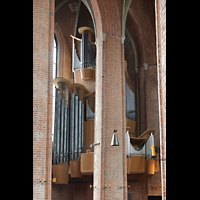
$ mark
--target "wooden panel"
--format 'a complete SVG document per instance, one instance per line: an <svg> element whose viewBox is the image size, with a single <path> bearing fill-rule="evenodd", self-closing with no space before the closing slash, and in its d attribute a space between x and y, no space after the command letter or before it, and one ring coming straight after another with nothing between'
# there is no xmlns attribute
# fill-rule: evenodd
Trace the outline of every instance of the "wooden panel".
<svg viewBox="0 0 200 200"><path fill-rule="evenodd" d="M82 177L82 175L80 171L80 161L69 161L71 174L72 179L74 177L75 178Z"/></svg>
<svg viewBox="0 0 200 200"><path fill-rule="evenodd" d="M69 165L52 165L53 177L54 178L56 178L56 182L53 184L68 184L69 176Z"/></svg>
<svg viewBox="0 0 200 200"><path fill-rule="evenodd" d="M145 156L135 155L131 155L131 159L130 157L128 172L131 174L144 173L145 173Z"/></svg>
<svg viewBox="0 0 200 200"><path fill-rule="evenodd" d="M157 172L159 171L159 155L160 154L156 153L155 166L155 167L154 171Z"/></svg>
<svg viewBox="0 0 200 200"><path fill-rule="evenodd" d="M136 121L126 118L126 126L129 130L130 133L134 135L135 135L135 133Z"/></svg>
<svg viewBox="0 0 200 200"><path fill-rule="evenodd" d="M94 151L94 147L91 147L90 149L89 145L94 143L94 119L89 119L91 120L84 121L84 146L89 146L86 148L91 150L92 153Z"/></svg>
<svg viewBox="0 0 200 200"><path fill-rule="evenodd" d="M130 141L134 148L136 148L136 146L140 147L142 144L143 146L144 142L145 144L151 134L151 132L154 136L155 130L151 129L147 129L149 130L146 130L143 134L136 138L137 137L132 137L131 135L130 140Z"/></svg>
<svg viewBox="0 0 200 200"><path fill-rule="evenodd" d="M153 136L155 132L155 130L153 129L147 129L143 134L138 137L138 138L142 138L147 140L152 132Z"/></svg>
<svg viewBox="0 0 200 200"><path fill-rule="evenodd" d="M131 158L127 158L127 174L130 174L130 162Z"/></svg>
<svg viewBox="0 0 200 200"><path fill-rule="evenodd" d="M154 174L155 166L155 160L153 159L146 159L145 164L145 173L148 174Z"/></svg>
<svg viewBox="0 0 200 200"><path fill-rule="evenodd" d="M82 68L84 69L80 69L81 79L84 80L88 80L93 79L94 74L94 70L89 68Z"/></svg>
<svg viewBox="0 0 200 200"><path fill-rule="evenodd" d="M94 153L92 152L90 153L85 153L81 154L81 173L85 175L91 175L93 174L94 166Z"/></svg>
<svg viewBox="0 0 200 200"><path fill-rule="evenodd" d="M143 144L146 143L146 140L141 138L130 137L130 141L134 148L136 148L136 146L140 146L139 147Z"/></svg>
<svg viewBox="0 0 200 200"><path fill-rule="evenodd" d="M92 79L88 80L83 80L81 79L81 75L80 70L76 69L78 70L74 70L74 83L79 83L85 86L89 92L93 92L95 89L95 84L94 86L95 80L95 70L93 70L93 75Z"/></svg>

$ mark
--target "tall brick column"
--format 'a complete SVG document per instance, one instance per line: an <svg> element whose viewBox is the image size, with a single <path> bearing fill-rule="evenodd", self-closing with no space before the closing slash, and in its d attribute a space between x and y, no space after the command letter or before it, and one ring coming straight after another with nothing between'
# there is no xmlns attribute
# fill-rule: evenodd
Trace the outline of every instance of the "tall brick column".
<svg viewBox="0 0 200 200"><path fill-rule="evenodd" d="M156 21L156 34L157 56L157 61L158 83L158 91L159 111L159 115L160 135L160 148L161 152L160 156L161 160L161 172L162 194L162 200L166 200L166 0L157 0L155 1Z"/></svg>
<svg viewBox="0 0 200 200"><path fill-rule="evenodd" d="M108 199L117 200L122 200L127 199L127 171L126 167L125 124L125 88L123 63L124 61L124 47L121 41L121 37L104 33L101 33L96 37L97 47L96 82L96 88L95 133L95 137L94 142L100 142L100 145L96 145L94 148L94 180L93 199L98 200ZM111 140L115 129L117 130L116 134L119 141L119 146L111 146ZM107 186L105 189L105 183ZM110 188L108 187L110 183Z"/></svg>
<svg viewBox="0 0 200 200"><path fill-rule="evenodd" d="M51 185L52 155L52 121L53 81L53 52L54 30L54 0L43 0L45 1L34 0L33 3L33 200L40 199L40 200L47 199L51 199ZM42 182L39 182L40 178Z"/></svg>

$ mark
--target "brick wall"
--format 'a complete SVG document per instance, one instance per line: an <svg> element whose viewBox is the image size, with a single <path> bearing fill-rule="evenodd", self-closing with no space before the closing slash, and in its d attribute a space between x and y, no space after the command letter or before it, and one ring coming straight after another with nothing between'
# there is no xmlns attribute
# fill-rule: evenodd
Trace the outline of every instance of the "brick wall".
<svg viewBox="0 0 200 200"><path fill-rule="evenodd" d="M124 122L125 116L124 94L125 90L124 83L123 58L123 46L121 43L121 37L103 33L96 38L98 50L97 51L97 64L98 68L96 70L96 94L95 121L96 119L95 128L95 142L99 142L102 143L94 148L94 157L95 161L94 166L94 184L97 188L94 189L94 199L108 199L112 198L117 199L127 199L126 165L125 136L125 126ZM117 134L120 146L115 147L111 146L111 141L113 133L113 130L117 130ZM104 184L111 184L111 188L104 188ZM125 189L119 189L121 184L125 185Z"/></svg>
<svg viewBox="0 0 200 200"><path fill-rule="evenodd" d="M137 50L138 58L138 66L143 65L143 63L157 64L156 63L156 45L155 24L155 7L154 0L135 0L131 2L131 3L127 18L126 25L133 38Z"/></svg>
<svg viewBox="0 0 200 200"><path fill-rule="evenodd" d="M113 34L119 36L123 35L122 34L121 32L122 30L122 20L121 22L122 16L122 3L120 0L118 1L114 0L108 1L96 0L92 0L91 3L95 18L96 25L97 35L101 34L103 32Z"/></svg>
<svg viewBox="0 0 200 200"><path fill-rule="evenodd" d="M93 200L93 189L89 188L92 183L81 182L83 183L71 183L67 185L63 184L59 185L52 185L52 200L88 200Z"/></svg>
<svg viewBox="0 0 200 200"><path fill-rule="evenodd" d="M45 0L41 1L35 0L33 2L33 199L51 199L51 149L52 141L51 143L52 125L52 71L53 45L54 23L54 1ZM46 177L46 183L39 183L40 178L41 176L42 182Z"/></svg>
<svg viewBox="0 0 200 200"><path fill-rule="evenodd" d="M91 1L91 2L95 17L97 34L96 36L97 48L96 83L95 114L95 142L99 142L102 143L94 148L94 184L96 187L93 192L93 199L127 199L127 183L126 160L125 137L125 89L123 64L124 56L124 48L121 37L122 33L121 30L122 6L121 1L96 1ZM119 142L119 146L114 147L110 145L114 129L117 130L116 136L117 135ZM104 184L110 184L111 188L104 188ZM119 189L120 185L124 185L126 187Z"/></svg>
<svg viewBox="0 0 200 200"><path fill-rule="evenodd" d="M167 199L166 198L166 145L166 0L156 0L155 3L156 13L155 11L156 17L156 34L157 56L157 60L158 82L158 88L159 110L159 114L160 134L160 139L161 159L162 159L161 164L161 170L162 190L162 194L163 200Z"/></svg>

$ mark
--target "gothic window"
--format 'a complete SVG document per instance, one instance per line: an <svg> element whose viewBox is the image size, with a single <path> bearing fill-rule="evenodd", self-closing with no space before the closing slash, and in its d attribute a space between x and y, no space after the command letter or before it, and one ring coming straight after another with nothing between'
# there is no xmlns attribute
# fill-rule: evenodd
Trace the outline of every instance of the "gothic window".
<svg viewBox="0 0 200 200"><path fill-rule="evenodd" d="M58 57L58 45L56 36L54 33L54 39L53 54L53 79L55 79L57 77L58 67L57 68L58 62L57 63ZM53 115L52 120L53 118L52 129L52 142L53 140L54 129L55 111L55 98L57 93L57 89L54 85L53 88Z"/></svg>

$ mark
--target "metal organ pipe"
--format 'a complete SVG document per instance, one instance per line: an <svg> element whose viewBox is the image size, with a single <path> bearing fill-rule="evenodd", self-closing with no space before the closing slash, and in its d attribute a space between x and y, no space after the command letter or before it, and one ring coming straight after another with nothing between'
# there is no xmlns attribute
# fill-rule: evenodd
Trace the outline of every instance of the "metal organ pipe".
<svg viewBox="0 0 200 200"><path fill-rule="evenodd" d="M55 101L56 101L55 112L55 123L54 127L53 146L52 155L53 153L52 159L53 165L59 164L63 165L64 164L68 164L70 159L72 161L76 161L80 160L82 151L84 134L84 105L74 93L71 93L70 108L68 108L68 104L64 104L65 100L61 98L61 94L57 93Z"/></svg>
<svg viewBox="0 0 200 200"><path fill-rule="evenodd" d="M60 149L60 103L61 95L59 92L57 95L57 114L56 112L57 116L57 129L56 133L57 137L56 146L56 152L57 150L56 155L56 160L57 164L59 163Z"/></svg>
<svg viewBox="0 0 200 200"><path fill-rule="evenodd" d="M71 85L71 81L61 77L56 77L53 82L58 89L56 89L55 109L54 132L53 140L52 161L53 165L59 165L68 164L69 160L72 161L80 161L83 150L84 142L84 120L85 114L86 116L86 121L89 117L94 120L94 114L89 107L88 102L86 104L86 114L84 112L84 104L75 93L71 93L70 105L68 108L68 104L65 104L67 98L67 94L72 90L68 90L68 86ZM78 39L72 36L73 40L73 63L74 69L93 68L96 64L96 58L93 59L93 54L95 51L95 43L93 42L94 32L91 28L87 27L82 27L77 31L82 35L82 39ZM74 39L81 41L81 51L77 47L78 53L81 58L81 63L79 60L79 56L77 56ZM84 90L83 93L79 93L83 100ZM89 70L81 70L87 72L91 70ZM80 88L78 90L74 90L78 92Z"/></svg>
<svg viewBox="0 0 200 200"><path fill-rule="evenodd" d="M71 93L70 108L70 160L73 160L74 156L74 98L75 94L73 93Z"/></svg>
<svg viewBox="0 0 200 200"><path fill-rule="evenodd" d="M84 104L82 104L82 109L81 122L82 122L81 129L81 146L83 149L84 143ZM82 151L83 151L83 150L82 149Z"/></svg>
<svg viewBox="0 0 200 200"><path fill-rule="evenodd" d="M55 106L55 110L54 121L55 122L54 125L54 130L53 145L53 157L52 155L53 159L53 165L57 164L56 163L56 158L57 150L56 152L57 148L56 150L57 138L57 133L56 135L57 127L57 106ZM57 95L56 96L55 101L55 105L57 105ZM58 95L58 90L56 87L56 95L57 93Z"/></svg>
<svg viewBox="0 0 200 200"><path fill-rule="evenodd" d="M154 137L152 133L151 134L148 139L146 143L146 155L147 159L151 159L153 155L152 154L152 144L154 147Z"/></svg>
<svg viewBox="0 0 200 200"><path fill-rule="evenodd" d="M146 159L153 159L151 158L156 155L151 154L153 153L152 150L152 144L154 147L154 136L151 132L151 134L147 140L144 144L142 148L141 146L139 150L137 149L135 150L132 145L130 141L130 136L127 130L126 133L126 145L127 157L130 157L130 155L145 155L146 157Z"/></svg>
<svg viewBox="0 0 200 200"><path fill-rule="evenodd" d="M78 121L79 119L78 124L79 124L78 129L78 158L80 161L81 155L81 147L82 143L81 139L82 135L82 104L80 100L79 101L79 107L78 108L79 112Z"/></svg>
<svg viewBox="0 0 200 200"><path fill-rule="evenodd" d="M67 136L67 107L65 104L64 109L64 126L63 141L63 152L64 150L63 155L63 159L65 165L66 162L66 154L67 150L66 150Z"/></svg>
<svg viewBox="0 0 200 200"><path fill-rule="evenodd" d="M135 115L136 116L135 112L136 114L135 107L135 94L130 88L127 82L127 79L125 75L125 86L126 102L126 116L127 118L135 121L136 119Z"/></svg>
<svg viewBox="0 0 200 200"><path fill-rule="evenodd" d="M67 161L68 164L67 156L68 158L67 154L68 156L67 152L68 144L67 146L68 141L67 134L67 129L68 115L67 117L68 113L68 106L66 103L64 106L64 145L63 143L64 149L64 165Z"/></svg>
<svg viewBox="0 0 200 200"><path fill-rule="evenodd" d="M78 146L78 127L79 129L78 124L78 96L75 96L75 112L74 110L75 116L75 131L74 129L75 136L74 140L75 146L74 150L75 154L75 162L77 160Z"/></svg>
<svg viewBox="0 0 200 200"><path fill-rule="evenodd" d="M66 130L67 128L66 133L66 161L68 165L69 159L69 138L70 140L69 133L69 109L67 104L66 106L66 110L65 110L67 118L65 121L66 123Z"/></svg>
<svg viewBox="0 0 200 200"><path fill-rule="evenodd" d="M63 152L64 148L63 150L64 146L64 140L63 142L64 137L63 139L64 133L64 99L61 99L61 126L60 141L60 164L63 164L63 155L64 157L63 153L65 152Z"/></svg>
<svg viewBox="0 0 200 200"><path fill-rule="evenodd" d="M94 29L92 29L88 27L80 27L78 30L79 33L82 34L82 39L77 38L74 36L70 35L73 39L73 51L72 49L73 55L72 53L73 59L73 64L72 64L74 69L91 68L96 65L96 58L92 58L94 57L95 50L94 35L95 34L93 30ZM80 61L79 59L80 56Z"/></svg>
<svg viewBox="0 0 200 200"><path fill-rule="evenodd" d="M90 108L88 103L88 99L86 99L86 120L90 119L94 119L95 118L95 114Z"/></svg>
<svg viewBox="0 0 200 200"><path fill-rule="evenodd" d="M79 100L78 96L77 96L73 93L71 94L70 109L70 160L73 161L75 160L76 161L80 160L81 155L82 151L83 143L84 125L84 104L82 104L81 100Z"/></svg>
<svg viewBox="0 0 200 200"><path fill-rule="evenodd" d="M56 101L55 112L55 118L53 142L53 157L52 155L53 161L53 165L60 164L68 164L69 158L68 159L69 149L69 115L68 106L69 105L65 104L65 100L61 98L61 93L58 93L58 89L56 92L56 96L55 103Z"/></svg>
<svg viewBox="0 0 200 200"><path fill-rule="evenodd" d="M88 44L88 34L86 30L83 34L81 44L81 62L83 63L82 68L87 68L87 58Z"/></svg>

